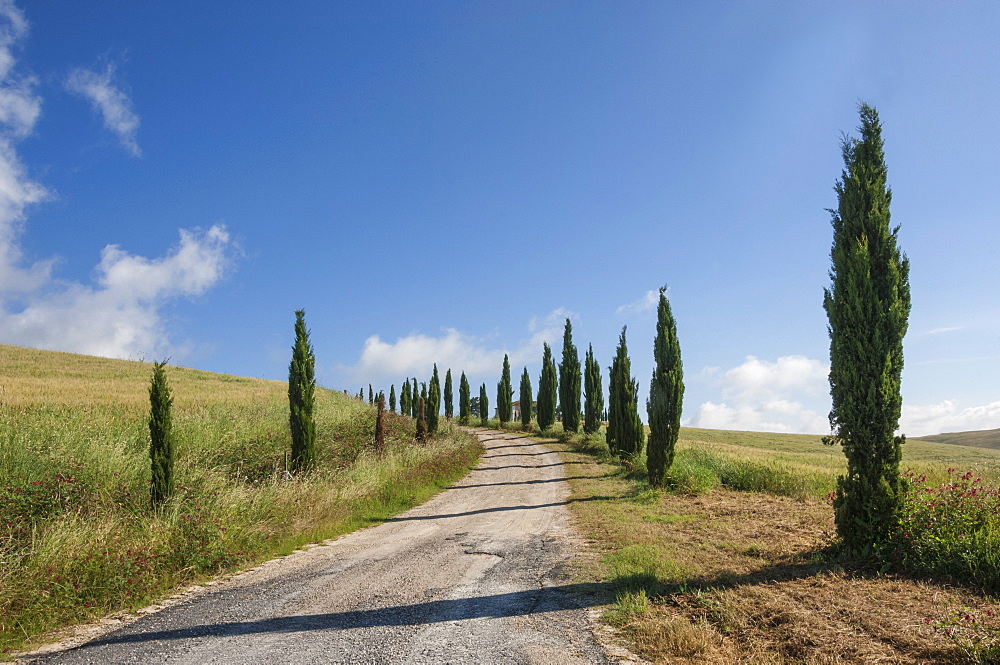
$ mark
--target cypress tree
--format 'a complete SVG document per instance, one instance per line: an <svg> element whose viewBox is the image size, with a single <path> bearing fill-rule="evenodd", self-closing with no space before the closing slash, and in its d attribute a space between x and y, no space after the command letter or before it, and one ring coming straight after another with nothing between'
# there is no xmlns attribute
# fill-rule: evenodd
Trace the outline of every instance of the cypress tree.
<svg viewBox="0 0 1000 665"><path fill-rule="evenodd" d="M469 423L470 413L470 403L471 399L470 390L470 386L464 371L463 371L460 379L459 400L459 419L461 424L466 425Z"/></svg>
<svg viewBox="0 0 1000 665"><path fill-rule="evenodd" d="M433 373L429 385L426 417L428 422L428 432L432 435L436 433L438 429L439 416L441 399L441 389L438 371L435 363L433 369Z"/></svg>
<svg viewBox="0 0 1000 665"><path fill-rule="evenodd" d="M419 409L419 398L420 394L419 392L416 378L413 378L411 385L411 414L413 418L418 418Z"/></svg>
<svg viewBox="0 0 1000 665"><path fill-rule="evenodd" d="M623 327L616 353L610 372L609 401L609 421L607 433L608 444L611 451L623 459L635 456L642 452L645 434L637 409L638 384L632 376L626 341L626 328Z"/></svg>
<svg viewBox="0 0 1000 665"><path fill-rule="evenodd" d="M402 415L409 416L412 414L411 399L411 392L409 378L407 377L402 384L400 394L400 412Z"/></svg>
<svg viewBox="0 0 1000 665"><path fill-rule="evenodd" d="M428 433L427 421L425 414L425 407L426 397L421 395L417 402L418 413L416 423L416 440L422 443L427 439Z"/></svg>
<svg viewBox="0 0 1000 665"><path fill-rule="evenodd" d="M501 427L512 419L512 398L513 392L511 380L509 360L507 354L505 354L503 363L501 380L498 384L497 389L497 406L498 416Z"/></svg>
<svg viewBox="0 0 1000 665"><path fill-rule="evenodd" d="M532 412L532 402L533 398L530 377L525 366L521 379L519 388L520 414L520 419L522 424L522 428L526 430L530 428Z"/></svg>
<svg viewBox="0 0 1000 665"><path fill-rule="evenodd" d="M537 419L539 430L545 431L551 428L555 421L557 386L557 370L552 356L551 349L547 343L543 343L543 355L537 402Z"/></svg>
<svg viewBox="0 0 1000 665"><path fill-rule="evenodd" d="M389 403L389 408L391 412L395 413L396 407L396 396L395 391L394 384L391 384L390 388Z"/></svg>
<svg viewBox="0 0 1000 665"><path fill-rule="evenodd" d="M444 387L444 401L445 415L446 419L451 420L454 414L453 401L453 383L450 367L446 372Z"/></svg>
<svg viewBox="0 0 1000 665"><path fill-rule="evenodd" d="M377 414L374 435L374 447L379 453L383 452L385 447L384 430L384 425L385 399L384 394L380 392L377 402Z"/></svg>
<svg viewBox="0 0 1000 665"><path fill-rule="evenodd" d="M647 449L647 466L650 485L654 487L662 487L665 473L673 462L679 432L684 390L682 362L674 317L664 288L660 288L656 332L654 343L654 358L655 364L647 406L650 429L650 434Z"/></svg>
<svg viewBox="0 0 1000 665"><path fill-rule="evenodd" d="M172 399L165 371L166 360L154 364L152 377L149 391L150 405L149 427L151 439L149 452L151 464L151 503L154 509L161 505L171 494L174 454L174 440L172 430Z"/></svg>
<svg viewBox="0 0 1000 665"><path fill-rule="evenodd" d="M585 360L585 409L584 432L590 435L599 431L603 420L604 404L602 379L600 367L593 354L592 345L589 345Z"/></svg>
<svg viewBox="0 0 1000 665"><path fill-rule="evenodd" d="M481 385L479 403L479 414L482 426L484 427L488 425L489 417L489 403L485 383Z"/></svg>
<svg viewBox="0 0 1000 665"><path fill-rule="evenodd" d="M374 396L373 389L371 384L369 384L368 389L368 399L370 404L374 404L375 400L374 401Z"/></svg>
<svg viewBox="0 0 1000 665"><path fill-rule="evenodd" d="M899 227L890 227L891 192L888 186L880 119L875 109L863 103L859 108L861 138L844 138L841 149L845 167L835 188L838 198L838 210L831 210L834 237L831 253L830 288L825 290L824 305L829 320L832 408L829 420L833 434L824 441L841 445L847 459L847 475L839 477L834 506L838 532L846 549L858 556L877 553L887 543L898 521L906 486L898 471L905 437L894 435L901 413L900 379L903 366L903 344L910 310L909 263L897 244Z"/></svg>
<svg viewBox="0 0 1000 665"><path fill-rule="evenodd" d="M581 369L578 352L572 340L572 326L568 317L565 324L561 362L559 366L559 398L562 415L563 430L569 432L578 432L580 423Z"/></svg>
<svg viewBox="0 0 1000 665"><path fill-rule="evenodd" d="M304 310L296 310L295 339L292 357L289 368L288 392L289 400L289 419L291 434L291 469L293 473L310 470L314 462L316 427L314 417L315 365L315 357L304 318Z"/></svg>

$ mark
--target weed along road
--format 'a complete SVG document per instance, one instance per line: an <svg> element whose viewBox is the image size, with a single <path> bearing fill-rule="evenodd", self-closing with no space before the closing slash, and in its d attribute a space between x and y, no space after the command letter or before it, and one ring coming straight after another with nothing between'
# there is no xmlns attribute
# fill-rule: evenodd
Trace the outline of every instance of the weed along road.
<svg viewBox="0 0 1000 665"><path fill-rule="evenodd" d="M479 435L488 450L478 466L463 479L425 504L385 522L267 563L71 649L39 656L32 662L47 663L591 663L608 662L601 647L593 641L582 594L559 574L575 547L566 504L569 495L563 467L555 453L516 434L486 432Z"/></svg>

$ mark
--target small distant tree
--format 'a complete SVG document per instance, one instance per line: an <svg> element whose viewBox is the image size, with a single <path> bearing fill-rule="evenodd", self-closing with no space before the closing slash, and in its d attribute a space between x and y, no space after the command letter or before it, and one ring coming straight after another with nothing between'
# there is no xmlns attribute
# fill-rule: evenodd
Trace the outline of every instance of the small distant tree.
<svg viewBox="0 0 1000 665"><path fill-rule="evenodd" d="M532 413L532 405L533 397L531 383L527 368L525 367L521 378L519 390L520 410L520 418L523 429L527 430L530 428Z"/></svg>
<svg viewBox="0 0 1000 665"><path fill-rule="evenodd" d="M438 427L441 397L441 389L439 376L437 367L435 362L433 369L433 373L429 385L426 417L428 422L428 432L433 435L437 432Z"/></svg>
<svg viewBox="0 0 1000 665"><path fill-rule="evenodd" d="M550 429L555 423L557 391L557 370L552 356L551 349L547 343L543 343L543 355L537 402L537 419L539 429L543 431Z"/></svg>
<svg viewBox="0 0 1000 665"><path fill-rule="evenodd" d="M839 478L834 503L836 527L846 549L858 556L879 554L897 527L907 484L898 471L905 437L895 435L901 413L901 373L903 366L903 343L910 311L909 262L898 246L898 227L890 226L891 191L888 187L880 120L875 109L866 104L859 105L861 139L845 138L841 146L845 167L837 184L838 210L831 210L833 230L831 284L823 299L829 322L832 408L829 417L833 435L824 442L841 445L847 459L847 474Z"/></svg>
<svg viewBox="0 0 1000 665"><path fill-rule="evenodd" d="M422 443L427 439L428 433L427 420L425 414L425 403L426 399L425 396L420 396L418 400L418 412L416 424L416 440Z"/></svg>
<svg viewBox="0 0 1000 665"><path fill-rule="evenodd" d="M460 378L459 397L459 420L461 424L466 425L469 423L470 411L470 403L471 399L470 392L470 386L464 371L463 371Z"/></svg>
<svg viewBox="0 0 1000 665"><path fill-rule="evenodd" d="M393 383L390 387L389 404L389 410L395 414L396 408L396 397L394 385Z"/></svg>
<svg viewBox="0 0 1000 665"><path fill-rule="evenodd" d="M593 354L592 345L589 345L585 360L585 409L584 432L590 435L599 431L603 420L604 404L602 379L600 367Z"/></svg>
<svg viewBox="0 0 1000 665"><path fill-rule="evenodd" d="M446 419L451 420L454 414L453 401L453 383L450 367L446 372L444 387L444 406Z"/></svg>
<svg viewBox="0 0 1000 665"><path fill-rule="evenodd" d="M657 321L657 331L654 343L654 358L655 364L647 406L650 429L650 434L647 449L647 466L650 485L657 488L663 485L664 475L672 464L679 432L684 390L682 362L675 322L664 288L660 288Z"/></svg>
<svg viewBox="0 0 1000 665"><path fill-rule="evenodd" d="M357 400L364 401L364 388L360 388L357 396Z"/></svg>
<svg viewBox="0 0 1000 665"><path fill-rule="evenodd" d="M289 400L289 419L292 443L291 448L291 469L293 473L308 471L314 464L316 426L314 418L315 359L304 317L304 310L296 310L295 339L292 357L289 368L288 392Z"/></svg>
<svg viewBox="0 0 1000 665"><path fill-rule="evenodd" d="M480 397L478 395L470 397L470 417L473 416L478 418L479 412Z"/></svg>
<svg viewBox="0 0 1000 665"><path fill-rule="evenodd" d="M412 399L409 378L407 377L402 384L400 394L400 414L407 416L411 416L413 411L411 404Z"/></svg>
<svg viewBox="0 0 1000 665"><path fill-rule="evenodd" d="M489 419L489 403L485 383L481 385L479 400L479 414L482 426L487 426Z"/></svg>
<svg viewBox="0 0 1000 665"><path fill-rule="evenodd" d="M385 447L384 424L385 402L384 394L380 393L377 402L377 413L374 436L374 448L380 453L384 451Z"/></svg>
<svg viewBox="0 0 1000 665"><path fill-rule="evenodd" d="M565 323L562 354L559 370L559 385L560 407L564 432L575 432L579 431L580 419L581 369L578 352L572 340L572 327L569 317Z"/></svg>
<svg viewBox="0 0 1000 665"><path fill-rule="evenodd" d="M148 424L151 438L149 453L151 464L151 503L154 509L158 507L171 495L174 454L174 440L172 430L172 399L165 371L166 360L154 364L149 394L150 398L150 415Z"/></svg>
<svg viewBox="0 0 1000 665"><path fill-rule="evenodd" d="M632 376L626 341L626 328L623 327L614 361L610 371L609 402L609 421L607 433L608 445L611 451L623 459L636 456L642 452L645 435L644 428L639 417L637 404L638 394L638 383Z"/></svg>
<svg viewBox="0 0 1000 665"><path fill-rule="evenodd" d="M502 427L512 419L512 400L513 390L511 380L509 360L507 354L505 354L503 363L501 380L498 384L497 391L497 403L498 417Z"/></svg>
<svg viewBox="0 0 1000 665"><path fill-rule="evenodd" d="M413 378L411 385L411 403L412 417L416 419L418 417L419 407L419 398L420 394L418 388L418 383L416 378Z"/></svg>
<svg viewBox="0 0 1000 665"><path fill-rule="evenodd" d="M373 389L371 384L369 384L368 387L368 399L370 404L374 404L375 400L374 401L374 396Z"/></svg>

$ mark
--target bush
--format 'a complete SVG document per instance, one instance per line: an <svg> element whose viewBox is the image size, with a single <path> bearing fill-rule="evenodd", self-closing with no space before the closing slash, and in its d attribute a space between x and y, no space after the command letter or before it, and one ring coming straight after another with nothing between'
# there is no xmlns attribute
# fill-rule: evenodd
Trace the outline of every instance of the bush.
<svg viewBox="0 0 1000 665"><path fill-rule="evenodd" d="M938 485L929 485L925 476L915 476L910 470L903 476L910 481L910 489L905 497L899 527L890 545L889 559L907 571L952 577L994 590L1000 590L1000 488L983 487L982 479L970 471L961 475L949 468L949 480Z"/></svg>

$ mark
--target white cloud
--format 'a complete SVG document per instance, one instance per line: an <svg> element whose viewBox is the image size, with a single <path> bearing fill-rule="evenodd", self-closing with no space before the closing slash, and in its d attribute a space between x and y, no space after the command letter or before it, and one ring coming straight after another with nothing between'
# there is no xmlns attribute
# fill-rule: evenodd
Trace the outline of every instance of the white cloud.
<svg viewBox="0 0 1000 665"><path fill-rule="evenodd" d="M801 355L779 357L774 363L749 355L741 365L726 371L719 380L722 398L721 402L707 401L702 404L688 424L695 427L756 431L815 433L827 433L829 429L828 418L814 405L806 405L801 398L810 398L816 402L827 389L828 366L821 362ZM718 369L706 370L700 375L709 378L718 376Z"/></svg>
<svg viewBox="0 0 1000 665"><path fill-rule="evenodd" d="M953 326L951 327L942 327L933 329L926 332L925 335L934 335L960 331L965 328L961 326Z"/></svg>
<svg viewBox="0 0 1000 665"><path fill-rule="evenodd" d="M646 292L643 297L636 301L619 306L616 310L616 314L621 314L625 313L636 314L641 313L655 309L659 302L659 289L654 289Z"/></svg>
<svg viewBox="0 0 1000 665"><path fill-rule="evenodd" d="M202 294L222 277L228 262L229 235L222 226L214 226L205 232L180 230L180 244L163 258L153 259L128 254L115 245L104 247L97 270L99 286L91 287L76 283L52 284L47 288L26 298L25 306L18 312L0 311L0 337L5 343L112 357L159 357L170 355L172 350L159 309L171 298Z"/></svg>
<svg viewBox="0 0 1000 665"><path fill-rule="evenodd" d="M702 404L689 424L694 427L746 431L825 434L829 432L829 425L826 417L796 401L777 400L768 402L750 403L736 403L733 407L723 403L717 404L710 401Z"/></svg>
<svg viewBox="0 0 1000 665"><path fill-rule="evenodd" d="M17 76L12 48L27 32L27 21L10 1L0 0L0 342L117 357L150 355L163 357L173 350L159 309L171 298L202 294L220 279L228 263L229 236L223 226L215 226L204 232L181 230L179 245L162 258L152 259L129 254L116 245L105 246L96 270L97 281L94 286L56 280L52 276L53 259L25 266L20 241L24 228L26 208L51 196L43 186L31 180L14 149L14 140L29 136L39 115L40 99L34 95L35 80ZM94 89L95 105L100 98L105 119L130 149L134 146L134 130L139 122L128 109L128 99L107 84L102 91ZM98 85L104 79L94 74ZM104 77L110 82L110 68Z"/></svg>
<svg viewBox="0 0 1000 665"><path fill-rule="evenodd" d="M828 366L820 361L797 355L779 357L774 363L748 355L744 363L727 371L724 377L726 396L735 396L742 401L773 400L790 392L803 393L811 395L821 394L829 387L826 383L829 372Z"/></svg>
<svg viewBox="0 0 1000 665"><path fill-rule="evenodd" d="M112 80L115 72L114 65L109 63L103 73L81 68L77 68L71 71L66 81L66 88L85 97L102 116L105 127L116 134L122 146L134 157L141 157L141 152L136 137L140 122L138 116L133 112L131 99L113 84Z"/></svg>
<svg viewBox="0 0 1000 665"><path fill-rule="evenodd" d="M903 404L900 422L900 430L909 436L920 436L950 432L955 432L994 429L1000 428L1000 401L981 406L961 408L958 403L952 400L946 400L938 404L910 406Z"/></svg>
<svg viewBox="0 0 1000 665"><path fill-rule="evenodd" d="M526 326L531 336L514 348L491 348L488 340L463 333L453 328L445 329L442 335L435 337L420 333L414 333L390 343L382 340L379 335L374 335L365 340L359 360L353 366L340 368L352 379L366 381L428 375L435 362L442 371L448 367L458 372L464 371L469 375L488 375L499 374L504 354L508 355L513 371L519 366L538 362L542 355L542 343L547 342L554 348L560 346L565 320L574 316L562 307L543 317L533 317Z"/></svg>

